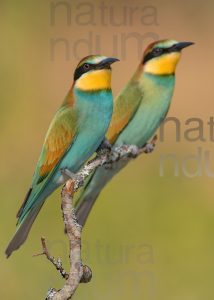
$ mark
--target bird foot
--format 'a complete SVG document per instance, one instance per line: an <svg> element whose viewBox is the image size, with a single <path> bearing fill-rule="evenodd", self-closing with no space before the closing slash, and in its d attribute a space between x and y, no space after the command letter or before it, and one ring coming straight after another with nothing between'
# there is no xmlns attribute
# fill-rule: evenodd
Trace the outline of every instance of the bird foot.
<svg viewBox="0 0 214 300"><path fill-rule="evenodd" d="M82 186L84 183L82 176L81 176L78 174L76 174L72 172L68 169L62 169L61 172L63 176L66 181L70 179L74 181L75 183L75 185Z"/></svg>
<svg viewBox="0 0 214 300"><path fill-rule="evenodd" d="M105 150L110 151L112 150L112 146L108 140L106 139L104 139L98 148L96 152L98 153L104 150L105 152Z"/></svg>
<svg viewBox="0 0 214 300"><path fill-rule="evenodd" d="M154 143L147 143L145 146L145 151L144 151L146 154L151 153L154 151L155 145Z"/></svg>
<svg viewBox="0 0 214 300"><path fill-rule="evenodd" d="M126 159L135 158L139 155L139 148L135 145L128 145L124 144L120 146L115 148L113 152L112 159L114 161L118 161L122 158L126 160Z"/></svg>
<svg viewBox="0 0 214 300"><path fill-rule="evenodd" d="M75 179L73 180L77 179L74 177L76 176L74 172L73 174L69 169L63 169L62 168L61 173L67 180L71 179Z"/></svg>

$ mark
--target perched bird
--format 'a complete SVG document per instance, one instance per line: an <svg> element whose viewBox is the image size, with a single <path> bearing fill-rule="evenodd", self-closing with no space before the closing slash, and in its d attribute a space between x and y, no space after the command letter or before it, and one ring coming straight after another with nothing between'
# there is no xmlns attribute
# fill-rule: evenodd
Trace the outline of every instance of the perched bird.
<svg viewBox="0 0 214 300"><path fill-rule="evenodd" d="M74 74L74 82L63 103L55 115L49 127L39 159L34 174L31 187L17 215L18 220L16 233L6 250L7 257L9 257L13 251L19 248L25 241L35 219L46 199L52 192L67 180L72 174L76 173L97 149L104 139L111 120L113 108L113 98L111 88L111 64L119 60L118 59L92 55L85 58L78 64Z"/></svg>
<svg viewBox="0 0 214 300"><path fill-rule="evenodd" d="M182 49L194 44L190 42L178 42L174 40L162 40L149 45L144 54L142 61L131 79L115 100L112 120L107 134L107 138L114 147L126 144L135 145L142 148L150 138L152 138L161 123L165 118L169 109L173 93L175 82L175 72L177 64L180 58ZM84 188L82 193L77 201L76 206L77 219L81 225L84 225L89 213L93 206L99 194L103 188L113 176L119 172L128 163L121 160L113 165L111 169L106 169L105 166L99 167L90 178Z"/></svg>

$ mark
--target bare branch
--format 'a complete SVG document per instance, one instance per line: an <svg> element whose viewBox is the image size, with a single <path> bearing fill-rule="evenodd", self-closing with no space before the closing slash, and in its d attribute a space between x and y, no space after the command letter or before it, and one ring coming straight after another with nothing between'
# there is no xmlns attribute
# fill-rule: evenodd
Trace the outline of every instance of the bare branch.
<svg viewBox="0 0 214 300"><path fill-rule="evenodd" d="M67 181L62 190L62 205L63 217L67 236L69 240L70 255L70 270L69 275L63 288L57 292L54 290L49 291L49 294L47 300L51 299L54 300L65 300L70 299L75 292L80 282L89 282L92 276L91 270L87 266L83 266L81 258L81 232L82 228L77 222L73 206L74 184L74 180Z"/></svg>
<svg viewBox="0 0 214 300"><path fill-rule="evenodd" d="M88 176L99 166L115 164L115 162L123 159L128 160L135 158L143 153L149 153L153 151L158 138L156 135L151 142L152 143L146 144L144 148L139 148L134 145L124 145L115 148L111 151L108 149L100 150L96 157L87 163L75 176L75 177L67 181L62 190L61 196L62 198L62 206L63 218L65 226L65 231L69 240L69 247L70 251L69 255L70 259L70 271L68 273L63 269L61 259L56 260L50 255L44 238L40 239L42 240L43 253L37 255L45 255L48 260L52 263L66 281L64 287L60 290L50 289L46 298L46 300L68 300L73 296L77 288L80 283L86 283L90 281L92 277L92 272L90 268L82 264L81 255L81 234L82 228L78 223L75 215L75 211L73 205L73 197L75 192L81 187Z"/></svg>
<svg viewBox="0 0 214 300"><path fill-rule="evenodd" d="M44 237L42 237L41 240L43 251L42 253L36 254L33 256L35 257L43 255L45 255L48 260L54 265L57 271L59 271L59 272L64 279L68 279L69 275L64 269L62 266L62 262L60 258L56 259L54 257L50 256L46 243L46 241Z"/></svg>
<svg viewBox="0 0 214 300"><path fill-rule="evenodd" d="M95 158L87 163L76 175L76 179L74 185L74 192L76 192L84 183L86 179L97 167L105 165L109 165L113 164L117 161L122 160L129 160L135 158L144 153L150 153L154 150L157 140L157 136L154 136L154 137L151 142L145 145L144 147L140 148L134 145L125 145L119 146L115 148L111 151L107 150L101 151L98 154Z"/></svg>

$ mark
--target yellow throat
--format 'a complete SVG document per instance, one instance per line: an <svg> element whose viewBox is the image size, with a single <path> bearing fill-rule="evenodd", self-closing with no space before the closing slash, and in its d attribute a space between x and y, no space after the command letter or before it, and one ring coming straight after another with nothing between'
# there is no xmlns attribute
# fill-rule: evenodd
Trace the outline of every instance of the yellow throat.
<svg viewBox="0 0 214 300"><path fill-rule="evenodd" d="M150 60L145 64L144 69L145 72L150 73L156 75L167 75L174 74L175 72L176 67L181 55L179 52L172 52L156 58Z"/></svg>
<svg viewBox="0 0 214 300"><path fill-rule="evenodd" d="M75 86L77 88L84 91L93 91L105 89L111 89L111 70L107 69L104 69L100 70L94 70L90 72L88 72L83 75L76 81Z"/></svg>

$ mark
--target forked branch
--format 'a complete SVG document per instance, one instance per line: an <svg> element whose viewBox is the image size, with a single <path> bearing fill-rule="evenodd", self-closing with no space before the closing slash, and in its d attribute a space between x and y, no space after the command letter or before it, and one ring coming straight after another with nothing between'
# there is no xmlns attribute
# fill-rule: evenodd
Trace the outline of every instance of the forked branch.
<svg viewBox="0 0 214 300"><path fill-rule="evenodd" d="M124 145L115 148L111 151L105 149L100 151L95 158L88 162L73 178L68 180L64 186L61 193L62 201L62 206L63 220L65 225L65 229L69 242L70 270L68 274L63 268L61 259L55 259L50 255L44 238L41 239L42 243L43 253L35 255L45 255L48 260L52 263L66 281L62 289L58 290L54 289L50 289L45 300L68 300L73 296L80 283L86 283L90 281L92 277L92 270L87 266L83 265L81 258L81 234L82 228L77 221L73 204L73 198L74 194L84 183L86 179L97 167L105 165L105 164L110 165L120 160L129 160L138 156L143 153L149 153L153 151L157 140L157 136L155 136L152 141L143 148L139 148L133 145Z"/></svg>

